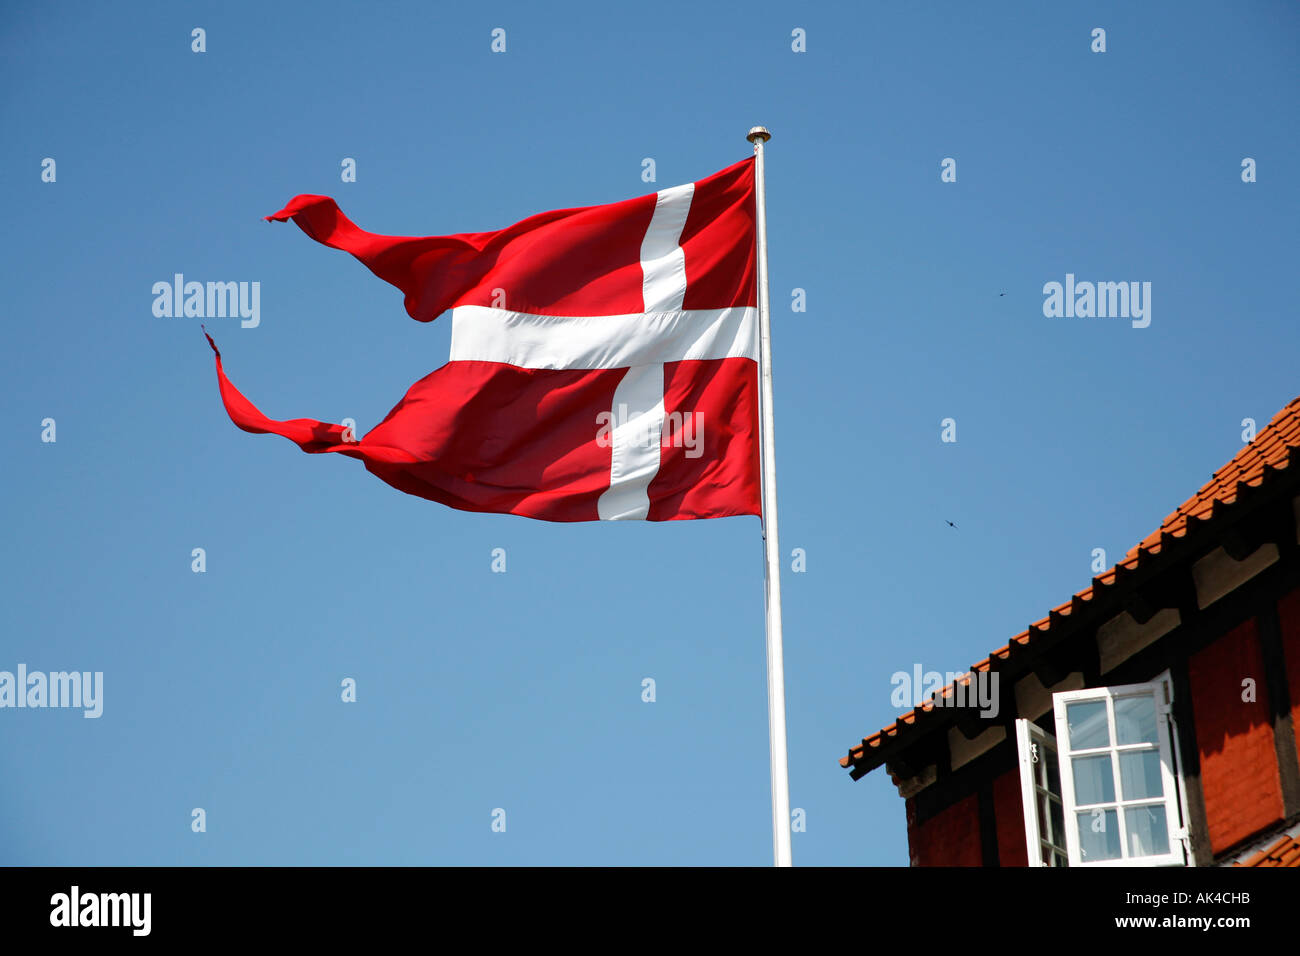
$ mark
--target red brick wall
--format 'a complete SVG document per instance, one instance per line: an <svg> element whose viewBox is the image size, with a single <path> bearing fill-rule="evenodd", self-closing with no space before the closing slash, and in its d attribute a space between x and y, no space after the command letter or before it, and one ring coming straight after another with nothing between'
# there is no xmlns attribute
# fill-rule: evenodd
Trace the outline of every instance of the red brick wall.
<svg viewBox="0 0 1300 956"><path fill-rule="evenodd" d="M1024 825L1024 812L1019 767L1003 774L994 781L993 790L999 864L1004 867L1028 867L1028 853Z"/></svg>
<svg viewBox="0 0 1300 956"><path fill-rule="evenodd" d="M1282 819L1283 807L1261 650L1255 622L1252 618L1193 655L1189 662L1189 677L1196 736L1200 753L1201 779L1212 851L1217 853ZM1242 680L1248 677L1255 679L1255 702L1242 702Z"/></svg>
<svg viewBox="0 0 1300 956"><path fill-rule="evenodd" d="M1278 604L1279 620L1286 666L1286 678L1290 696L1292 725L1297 731L1297 750L1300 757L1300 588L1281 599Z"/></svg>
<svg viewBox="0 0 1300 956"><path fill-rule="evenodd" d="M907 802L908 835L911 866L982 866L982 855L977 794L972 794L948 807L919 825L915 823L915 809L911 798Z"/></svg>

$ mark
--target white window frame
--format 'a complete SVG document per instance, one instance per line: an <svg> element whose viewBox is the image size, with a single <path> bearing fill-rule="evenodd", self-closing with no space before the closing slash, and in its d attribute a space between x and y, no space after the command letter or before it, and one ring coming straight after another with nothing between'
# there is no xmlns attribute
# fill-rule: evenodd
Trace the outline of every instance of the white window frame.
<svg viewBox="0 0 1300 956"><path fill-rule="evenodd" d="M1042 859L1043 846L1042 829L1038 809L1039 802L1038 767L1047 761L1059 762L1055 738L1031 721L1019 717L1016 721L1016 734L1019 759L1022 802L1029 867L1049 867ZM1056 841L1047 841L1054 852L1064 855L1069 854L1063 834L1052 834ZM1061 794L1054 795L1061 800L1064 820L1064 801ZM1046 828L1051 831L1052 825L1050 813Z"/></svg>
<svg viewBox="0 0 1300 956"><path fill-rule="evenodd" d="M1176 733L1171 710L1173 695L1172 682L1167 671L1150 682L1061 692L1053 695L1056 738L1069 863L1070 867L1159 866L1183 866L1189 861L1187 833L1184 822L1187 818L1184 788L1176 767ZM1125 855L1118 859L1086 861L1082 859L1077 826L1077 812L1067 724L1067 704L1085 701L1106 701L1108 730L1115 728L1114 702L1117 697L1135 696L1148 693L1154 696L1156 707L1157 742L1160 758L1165 816L1168 833L1169 853L1134 857ZM1127 854L1128 844L1119 760L1119 755L1127 745L1119 745L1112 738L1106 747L1082 752L1084 756L1095 756L1106 751L1111 755L1116 797L1114 803L1122 853Z"/></svg>

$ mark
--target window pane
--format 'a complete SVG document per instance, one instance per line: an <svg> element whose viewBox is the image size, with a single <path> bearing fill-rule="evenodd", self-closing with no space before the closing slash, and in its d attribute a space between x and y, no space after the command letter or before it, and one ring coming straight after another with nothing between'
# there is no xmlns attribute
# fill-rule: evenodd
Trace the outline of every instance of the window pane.
<svg viewBox="0 0 1300 956"><path fill-rule="evenodd" d="M1087 701L1067 704L1066 710L1070 750L1078 750L1103 747L1110 744L1108 724L1105 701Z"/></svg>
<svg viewBox="0 0 1300 956"><path fill-rule="evenodd" d="M1052 842L1059 847L1063 847L1066 842L1063 811L1062 804L1056 801L1051 801L1050 812L1052 824L1053 836Z"/></svg>
<svg viewBox="0 0 1300 956"><path fill-rule="evenodd" d="M1115 793L1111 758L1109 754L1077 758L1071 760L1075 792L1075 804L1084 805L1111 802L1115 800Z"/></svg>
<svg viewBox="0 0 1300 956"><path fill-rule="evenodd" d="M1058 764L1056 754L1052 753L1045 762L1047 766L1047 789L1055 795L1059 796L1061 793L1061 788Z"/></svg>
<svg viewBox="0 0 1300 956"><path fill-rule="evenodd" d="M1040 839L1051 841L1052 834L1048 827L1049 826L1050 798L1042 793L1038 794L1038 804L1037 813Z"/></svg>
<svg viewBox="0 0 1300 956"><path fill-rule="evenodd" d="M1135 697L1123 697L1115 699L1115 714L1118 744L1158 743L1155 698L1149 694Z"/></svg>
<svg viewBox="0 0 1300 956"><path fill-rule="evenodd" d="M1131 800L1164 796L1160 756L1157 750L1120 753L1121 795L1123 800Z"/></svg>
<svg viewBox="0 0 1300 956"><path fill-rule="evenodd" d="M1121 854L1117 814L1115 809L1080 812L1076 814L1082 860L1086 862L1120 858Z"/></svg>
<svg viewBox="0 0 1300 956"><path fill-rule="evenodd" d="M1140 856L1161 855L1169 852L1168 830L1165 807L1156 805L1139 807L1125 807L1125 816L1130 856Z"/></svg>

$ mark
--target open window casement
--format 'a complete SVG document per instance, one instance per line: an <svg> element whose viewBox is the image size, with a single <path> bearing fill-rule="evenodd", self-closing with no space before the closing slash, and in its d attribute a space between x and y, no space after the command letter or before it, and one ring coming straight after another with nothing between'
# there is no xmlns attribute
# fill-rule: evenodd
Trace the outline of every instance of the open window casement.
<svg viewBox="0 0 1300 956"><path fill-rule="evenodd" d="M1174 732L1170 710L1173 688L1166 674L1149 683L1085 689L1053 695L1066 847L1070 866L1142 866L1183 865L1187 862L1186 837L1174 751Z"/></svg>
<svg viewBox="0 0 1300 956"><path fill-rule="evenodd" d="M1066 866L1068 857L1064 829L1064 817L1056 745L1053 737L1028 720L1016 719L1016 730L1029 867Z"/></svg>

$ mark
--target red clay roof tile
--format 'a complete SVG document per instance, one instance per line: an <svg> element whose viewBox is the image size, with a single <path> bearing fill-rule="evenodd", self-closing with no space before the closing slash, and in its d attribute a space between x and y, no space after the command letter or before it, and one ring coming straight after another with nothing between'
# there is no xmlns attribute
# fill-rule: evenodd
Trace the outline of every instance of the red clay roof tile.
<svg viewBox="0 0 1300 956"><path fill-rule="evenodd" d="M1242 867L1300 867L1300 839L1295 835L1288 835L1282 837L1266 849L1234 865Z"/></svg>

